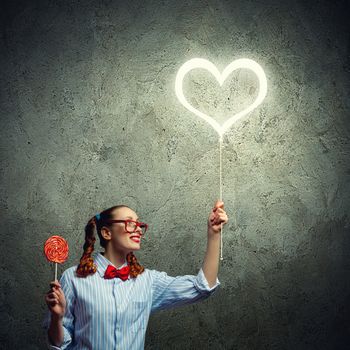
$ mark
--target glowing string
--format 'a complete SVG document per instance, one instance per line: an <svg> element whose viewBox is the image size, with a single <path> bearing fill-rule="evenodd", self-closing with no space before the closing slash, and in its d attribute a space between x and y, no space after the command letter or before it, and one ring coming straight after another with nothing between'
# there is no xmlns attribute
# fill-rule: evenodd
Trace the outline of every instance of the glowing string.
<svg viewBox="0 0 350 350"><path fill-rule="evenodd" d="M220 159L220 196L220 201L222 201L222 147L223 139L221 135L219 139ZM222 238L223 228L223 223L221 223L221 227L220 250L220 260L223 260L222 250L223 242Z"/></svg>

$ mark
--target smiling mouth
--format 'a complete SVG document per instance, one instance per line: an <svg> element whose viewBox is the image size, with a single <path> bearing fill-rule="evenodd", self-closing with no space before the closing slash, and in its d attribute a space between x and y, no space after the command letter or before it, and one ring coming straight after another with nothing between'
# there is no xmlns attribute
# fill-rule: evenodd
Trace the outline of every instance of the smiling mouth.
<svg viewBox="0 0 350 350"><path fill-rule="evenodd" d="M139 243L141 239L139 238L141 237L133 236L135 237L131 237L130 239L135 242L138 243Z"/></svg>

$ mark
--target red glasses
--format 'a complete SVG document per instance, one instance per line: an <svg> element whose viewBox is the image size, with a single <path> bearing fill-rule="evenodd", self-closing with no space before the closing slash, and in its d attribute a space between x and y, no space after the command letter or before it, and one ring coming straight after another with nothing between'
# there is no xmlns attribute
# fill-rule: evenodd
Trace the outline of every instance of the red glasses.
<svg viewBox="0 0 350 350"><path fill-rule="evenodd" d="M148 228L148 224L141 222L134 221L134 220L127 219L125 220L107 220L107 223L124 223L125 225L125 229L128 233L132 233L136 232L137 227L140 227L142 230L142 234L143 236L146 232Z"/></svg>

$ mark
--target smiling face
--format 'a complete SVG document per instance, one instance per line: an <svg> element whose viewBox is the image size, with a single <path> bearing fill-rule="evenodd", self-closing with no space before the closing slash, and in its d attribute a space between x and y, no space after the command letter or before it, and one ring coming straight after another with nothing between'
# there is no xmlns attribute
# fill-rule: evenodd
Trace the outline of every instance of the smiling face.
<svg viewBox="0 0 350 350"><path fill-rule="evenodd" d="M119 223L111 223L108 227L104 226L101 231L102 236L109 242L108 244L113 251L126 255L130 252L140 249L140 242L142 238L142 229L139 227L136 228L136 232L132 233L128 233L125 228L125 222ZM113 215L113 220L129 220L140 221L138 215L131 209L126 207L122 207L114 210Z"/></svg>

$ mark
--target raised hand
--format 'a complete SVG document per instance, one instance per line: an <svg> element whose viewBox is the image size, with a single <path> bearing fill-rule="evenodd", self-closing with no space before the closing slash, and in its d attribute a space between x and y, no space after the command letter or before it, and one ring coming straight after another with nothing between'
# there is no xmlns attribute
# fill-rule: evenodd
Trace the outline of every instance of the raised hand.
<svg viewBox="0 0 350 350"><path fill-rule="evenodd" d="M66 302L64 294L60 284L57 280L50 282L50 285L51 289L46 293L45 300L53 316L55 316L59 318L63 318L64 314L65 314Z"/></svg>
<svg viewBox="0 0 350 350"><path fill-rule="evenodd" d="M212 233L215 234L220 232L221 230L221 223L225 224L228 222L228 218L226 213L224 209L224 202L217 200L212 210L209 215L208 222L208 233Z"/></svg>

